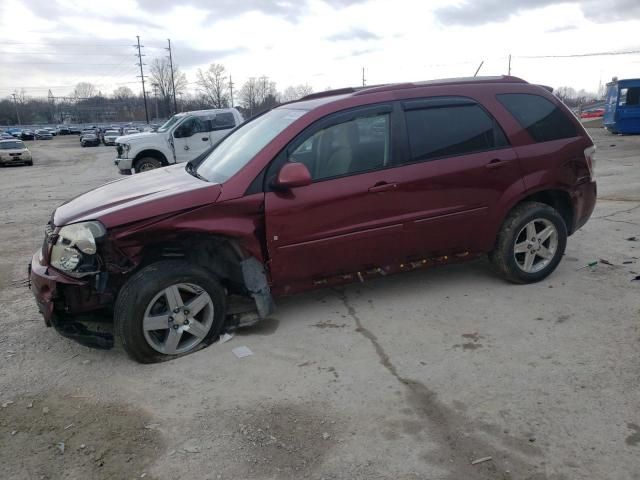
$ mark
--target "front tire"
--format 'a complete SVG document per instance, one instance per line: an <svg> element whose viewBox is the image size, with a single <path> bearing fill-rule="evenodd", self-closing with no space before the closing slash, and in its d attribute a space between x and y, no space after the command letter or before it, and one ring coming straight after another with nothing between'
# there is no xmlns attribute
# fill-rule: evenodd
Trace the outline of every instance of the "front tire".
<svg viewBox="0 0 640 480"><path fill-rule="evenodd" d="M567 239L567 226L558 211L548 205L537 202L525 202L514 208L505 221L499 233L494 250L490 252L489 257L496 271L506 279L514 283L524 284L538 282L550 275L557 267L565 251Z"/></svg>
<svg viewBox="0 0 640 480"><path fill-rule="evenodd" d="M151 157L145 157L136 161L134 167L137 174L143 172L162 167L162 163L155 158Z"/></svg>
<svg viewBox="0 0 640 480"><path fill-rule="evenodd" d="M114 320L116 333L128 355L133 359L141 363L154 363L168 360L191 353L213 342L219 334L226 316L225 292L213 274L198 266L181 261L160 261L144 268L130 278L120 291L114 309Z"/></svg>

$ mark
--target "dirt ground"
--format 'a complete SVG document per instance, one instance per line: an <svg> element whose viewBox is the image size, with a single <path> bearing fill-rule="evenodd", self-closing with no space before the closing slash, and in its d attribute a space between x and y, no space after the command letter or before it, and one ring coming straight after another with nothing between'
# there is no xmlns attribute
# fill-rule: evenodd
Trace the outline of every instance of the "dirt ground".
<svg viewBox="0 0 640 480"><path fill-rule="evenodd" d="M362 479L499 480L640 479L640 281L631 281L640 271L640 137L613 136L593 128L598 147L599 202L591 221L569 240L566 256L556 272L544 282L527 286L508 285L492 273L485 260L398 275L340 289L324 290L279 301L275 317L231 339L169 363L142 366L129 360L121 348L102 352L83 347L46 328L24 283L29 256L42 244L43 228L54 208L66 199L117 177L113 147L81 148L75 136L31 143L35 166L0 169L0 311L0 477L15 479ZM230 350L246 344L254 355L238 360ZM578 269L593 260L601 260L597 267Z"/></svg>

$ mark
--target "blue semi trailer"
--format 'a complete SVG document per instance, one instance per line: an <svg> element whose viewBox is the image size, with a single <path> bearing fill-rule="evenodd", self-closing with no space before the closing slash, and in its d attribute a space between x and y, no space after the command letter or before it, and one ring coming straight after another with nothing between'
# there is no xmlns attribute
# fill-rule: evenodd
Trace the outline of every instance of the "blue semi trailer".
<svg viewBox="0 0 640 480"><path fill-rule="evenodd" d="M607 89L605 109L603 120L603 125L608 131L618 134L636 134L640 133L640 79L631 79L615 80L607 84Z"/></svg>

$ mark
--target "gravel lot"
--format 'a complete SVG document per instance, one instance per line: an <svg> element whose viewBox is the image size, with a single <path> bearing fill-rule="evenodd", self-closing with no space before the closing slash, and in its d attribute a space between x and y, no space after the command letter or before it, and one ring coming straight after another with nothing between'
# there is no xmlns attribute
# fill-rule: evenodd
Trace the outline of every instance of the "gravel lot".
<svg viewBox="0 0 640 480"><path fill-rule="evenodd" d="M409 273L333 290L323 290L280 301L274 318L190 356L162 364L143 366L129 360L120 347L108 352L86 349L46 328L23 281L31 254L41 245L44 226L54 208L64 200L119 176L113 164L114 147L80 148L76 136L29 143L35 166L0 169L0 305L2 312L0 343L0 477L15 479L198 479L537 479L640 479L640 281L631 281L640 271L640 137L619 137L593 129L598 148L599 203L590 222L569 240L566 256L557 271L545 282L528 286L509 285L492 274L485 261ZM255 355L238 360L230 350L246 344ZM580 266L599 258L609 263L579 270ZM485 456L491 460L471 465Z"/></svg>

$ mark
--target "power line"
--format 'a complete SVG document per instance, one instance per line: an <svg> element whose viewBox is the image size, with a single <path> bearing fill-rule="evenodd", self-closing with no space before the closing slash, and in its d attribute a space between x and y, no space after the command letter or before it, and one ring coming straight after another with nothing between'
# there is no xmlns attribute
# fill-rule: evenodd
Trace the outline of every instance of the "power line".
<svg viewBox="0 0 640 480"><path fill-rule="evenodd" d="M117 66L121 64L117 63L99 63L77 62L16 62L8 61L6 62L0 62L0 64L14 64L37 65L89 65L110 66Z"/></svg>
<svg viewBox="0 0 640 480"><path fill-rule="evenodd" d="M92 56L119 57L129 57L129 55L121 54L99 53L85 53L79 52L65 53L46 51L35 52L13 51L4 51L0 50L0 54L29 55L35 55L68 56Z"/></svg>
<svg viewBox="0 0 640 480"><path fill-rule="evenodd" d="M606 56L628 55L635 54L640 54L640 50L631 50L629 51L612 51L608 52L586 53L575 54L561 55L538 55L520 56L516 56L516 58L538 59L551 58L570 58L583 57Z"/></svg>

